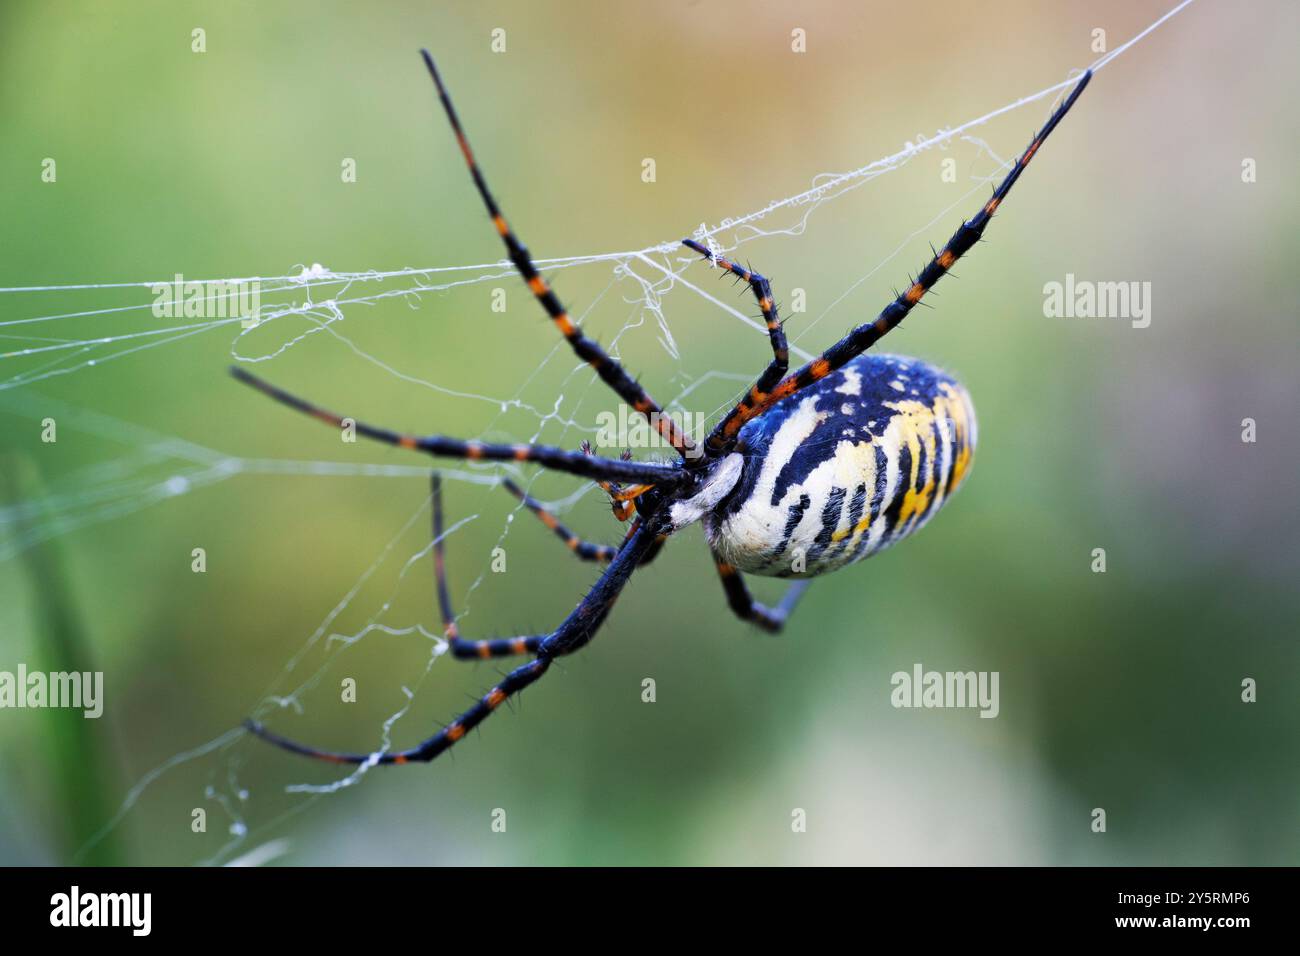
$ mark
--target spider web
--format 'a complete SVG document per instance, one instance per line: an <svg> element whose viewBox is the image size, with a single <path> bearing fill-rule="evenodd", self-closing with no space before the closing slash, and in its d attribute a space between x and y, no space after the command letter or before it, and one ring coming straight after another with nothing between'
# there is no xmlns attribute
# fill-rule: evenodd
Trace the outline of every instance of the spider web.
<svg viewBox="0 0 1300 956"><path fill-rule="evenodd" d="M227 342L232 358L247 367L268 364L314 342L334 340L383 373L452 401L484 404L497 413L488 429L531 418L535 430L517 438L573 446L597 431L578 407L587 391L600 384L584 365L563 374L559 397L534 401L532 384L553 362L574 363L565 343L558 340L510 395L460 390L403 371L348 334L345 319L393 299L418 309L423 299L468 288L518 283L510 263L497 262L349 272L314 264L297 266L285 275L237 277L261 285L261 320L247 329L240 318L184 319L160 324L152 313L155 286L172 279L0 288L9 302L38 303L39 314L0 321L0 337L18 345L0 354L0 408L28 417L54 414L61 426L85 431L124 447L125 453L69 475L47 493L0 510L0 558L10 559L38 543L247 475L355 476L407 479L428 476L429 464L392 465L243 457L81 407L56 402L40 392L40 384L197 338ZM824 307L791 324L791 353L801 362L842 333L823 321L834 312L841 326L866 320L855 304L852 317L843 307L864 284L973 208L976 198L1011 167L975 132L991 121L1042 102L1048 106L1077 81L1078 70L1067 78L965 122L918 137L891 154L846 172L818 175L806 189L695 230L692 237L729 256L753 241L803 237L824 208L932 150L964 149L978 173L961 194L934 214ZM392 733L409 713L435 663L448 650L439 628L425 620L393 620L392 607L405 584L428 588L428 558L435 543L426 539L412 552L409 543L427 527L430 503L426 496L322 620L262 694L252 714L264 718L284 709L302 711L305 700L347 649L375 633L426 642L428 658L411 683L400 686L402 704L385 718L373 746L376 755L393 746ZM708 270L674 238L642 248L536 260L541 270L563 285L566 272L604 275L607 281L578 318L614 311L619 296L628 316L606 346L617 357L620 338L647 326L673 361L682 357L664 302L670 296L694 299L765 337L763 322L704 284ZM204 863L262 863L286 851L284 841L259 842L262 835L326 796L365 781L373 764L361 764L326 784L291 783L277 812L252 820L249 791L239 780L248 738L239 728L171 757L139 779L104 826L81 851L83 855L133 813L150 787L179 767L199 763L207 772L202 797L225 813L225 839ZM752 381L760 365L745 371L681 372L669 408L720 390L709 402L710 421L730 406L730 394ZM1097 72L1191 4L1185 0L1091 66ZM495 486L499 471L437 465L446 481ZM559 516L570 511L596 487L587 482L565 498L544 502ZM473 613L473 598L487 574L487 562L455 602L461 617ZM481 515L453 516L442 537L448 540ZM428 728L402 725L402 743L425 736ZM507 515L496 544L506 541L519 507ZM86 303L50 312L39 308L48 301ZM516 472L526 485L536 474Z"/></svg>

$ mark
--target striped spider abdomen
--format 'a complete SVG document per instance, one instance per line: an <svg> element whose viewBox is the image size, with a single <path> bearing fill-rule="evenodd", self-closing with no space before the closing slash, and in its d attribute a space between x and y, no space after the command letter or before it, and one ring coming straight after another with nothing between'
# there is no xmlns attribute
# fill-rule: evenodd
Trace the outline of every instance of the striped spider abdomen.
<svg viewBox="0 0 1300 956"><path fill-rule="evenodd" d="M777 403L741 428L735 450L744 456L743 472L733 492L705 517L706 534L717 556L741 571L773 577L803 577L827 572L866 558L922 527L968 475L976 441L976 419L968 392L954 378L926 363L906 357L865 353L807 389Z"/></svg>

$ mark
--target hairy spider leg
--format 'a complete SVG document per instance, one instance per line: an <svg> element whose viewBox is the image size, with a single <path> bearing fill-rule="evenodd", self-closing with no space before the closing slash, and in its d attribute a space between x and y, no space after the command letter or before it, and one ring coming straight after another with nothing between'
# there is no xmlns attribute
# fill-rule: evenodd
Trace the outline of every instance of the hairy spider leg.
<svg viewBox="0 0 1300 956"><path fill-rule="evenodd" d="M579 358L585 362L626 402L649 420L663 438L684 458L700 458L692 440L631 376L593 340L585 336L572 320L556 295L534 264L527 250L508 225L497 204L477 163L451 99L430 53L422 49L422 54L472 178L496 230L505 244L509 257L536 298Z"/></svg>
<svg viewBox="0 0 1300 956"><path fill-rule="evenodd" d="M977 214L959 227L941 251L936 254L907 289L885 308L873 322L858 326L815 359L783 379L772 390L756 396L753 391L715 427L705 442L710 456L731 448L741 427L777 402L814 384L865 351L890 331L898 326L925 294L981 237L989 221L1043 143L1070 109L1091 79L1092 71L1086 71L1070 93L1021 155L1011 170Z"/></svg>
<svg viewBox="0 0 1300 956"><path fill-rule="evenodd" d="M501 484L512 494L564 543L576 556L585 561L596 561L607 562L612 560L618 551L617 547L592 543L577 536L564 525L538 501L507 477Z"/></svg>
<svg viewBox="0 0 1300 956"><path fill-rule="evenodd" d="M535 653L540 647L543 636L536 635L482 640L466 640L460 636L450 598L446 574L443 535L443 516L441 486L441 476L435 471L431 476L431 495L433 558L437 600L446 638L453 657L459 659L478 659Z"/></svg>
<svg viewBox="0 0 1300 956"><path fill-rule="evenodd" d="M757 300L767 328L774 357L739 404L735 406L710 434L705 443L708 455L712 457L723 451L726 441L723 437L728 421L762 400L787 372L789 363L788 345L768 279L761 275L719 256L715 256L707 247L691 239L683 239L682 244L699 253L748 284Z"/></svg>
<svg viewBox="0 0 1300 956"><path fill-rule="evenodd" d="M333 763L387 765L430 761L445 752L488 717L502 704L539 679L549 668L554 658L575 652L591 641L607 617L619 594L645 555L669 526L661 508L651 514L637 519L619 553L604 571L599 579L557 629L542 639L535 658L511 671L472 706L435 734L413 748L401 751L371 754L341 753L316 749L280 736L250 718L244 726L259 737L288 751Z"/></svg>
<svg viewBox="0 0 1300 956"><path fill-rule="evenodd" d="M640 566L644 567L648 565L658 557L662 550L670 535L666 533L661 533L650 546L640 561Z"/></svg>
<svg viewBox="0 0 1300 956"><path fill-rule="evenodd" d="M407 449L422 451L434 456L473 460L531 462L550 469L598 481L632 481L674 484L681 479L681 465L601 458L578 451L569 451L552 446L529 444L492 444L443 436L412 436L354 421L356 432L368 438ZM275 386L238 367L229 369L235 378L283 404L337 427L343 427L343 418Z"/></svg>
<svg viewBox="0 0 1300 956"><path fill-rule="evenodd" d="M621 500L617 497L621 492L620 486L614 482L602 481L597 483L609 496L611 500L612 512L620 522L625 522L635 514L635 505L633 500ZM588 440L583 440L580 447L584 454L592 454L591 444ZM622 460L630 460L632 456L630 450L625 450L620 456Z"/></svg>
<svg viewBox="0 0 1300 956"><path fill-rule="evenodd" d="M592 543L577 536L555 518L542 504L522 490L516 483L506 477L502 484L513 494L549 528L582 560L606 562L613 560L620 547ZM641 560L640 566L648 566L658 555L669 536L661 533ZM624 504L628 506L628 518L634 513L631 500L616 502L616 506ZM628 520L615 511L620 521Z"/></svg>
<svg viewBox="0 0 1300 956"><path fill-rule="evenodd" d="M448 640L451 653L455 659L482 659L536 653L546 635L537 635L490 639L468 640L460 636L449 594L444 555L441 476L435 471L431 477L431 499L434 571L438 604L445 635ZM514 484L507 481L506 485L526 503L531 500ZM602 554L608 553L608 557L599 560L612 560L619 548L599 546ZM552 517L537 505L539 516ZM574 537L568 536L567 540L582 544ZM577 546L571 543L570 548L577 552Z"/></svg>
<svg viewBox="0 0 1300 956"><path fill-rule="evenodd" d="M715 553L714 562L725 592L730 609L742 620L752 623L771 633L779 633L811 582L807 581L796 581L789 586L780 601L774 608L769 608L753 599L738 569L726 562Z"/></svg>

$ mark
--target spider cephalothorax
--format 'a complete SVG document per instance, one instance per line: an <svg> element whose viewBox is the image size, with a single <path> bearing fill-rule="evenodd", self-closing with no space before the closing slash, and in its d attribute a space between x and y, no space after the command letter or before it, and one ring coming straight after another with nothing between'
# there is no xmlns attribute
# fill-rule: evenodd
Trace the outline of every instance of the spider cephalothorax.
<svg viewBox="0 0 1300 956"><path fill-rule="evenodd" d="M874 320L857 327L808 364L789 373L787 343L767 278L729 261L692 239L682 243L749 285L766 322L773 358L745 395L698 446L624 369L573 322L505 220L485 182L433 60L422 53L473 180L513 264L575 353L625 402L645 417L681 458L673 463L597 457L587 445L574 452L551 446L491 444L439 436L416 437L356 422L356 432L373 439L436 456L475 460L528 462L596 481L609 494L616 517L632 524L618 547L585 542L508 479L502 483L582 560L609 563L597 582L559 626L547 634L473 641L459 635L446 583L439 476L433 476L434 559L439 608L450 649L458 659L533 655L446 727L409 750L358 755L325 751L295 743L249 720L248 729L290 751L333 762L391 764L431 760L452 746L505 701L541 677L556 657L572 653L593 639L634 570L656 558L670 534L701 520L730 606L738 616L768 631L780 631L808 582L797 579L774 609L753 600L739 572L803 579L857 562L917 530L937 511L967 475L976 440L974 411L968 393L949 376L919 360L864 353L897 325L974 243L1029 162L1090 81L1086 71L978 213L960 227L917 276ZM339 426L343 419L236 368L232 374L285 404Z"/></svg>

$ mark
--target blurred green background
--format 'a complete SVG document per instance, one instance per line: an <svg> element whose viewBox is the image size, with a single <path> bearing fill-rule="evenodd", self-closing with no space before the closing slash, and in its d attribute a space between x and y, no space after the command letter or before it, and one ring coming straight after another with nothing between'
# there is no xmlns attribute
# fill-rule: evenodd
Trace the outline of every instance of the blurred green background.
<svg viewBox="0 0 1300 956"><path fill-rule="evenodd" d="M727 611L698 527L676 538L658 564L637 575L601 636L455 750L454 760L377 772L323 797L285 787L332 782L339 770L238 737L146 779L152 769L235 728L272 686L282 694L318 672L299 705L271 714L273 727L339 749L369 749L418 684L410 712L391 729L405 747L496 678L496 667L439 659L423 678L431 642L418 634L373 630L347 647L328 634L355 635L376 622L438 630L427 561L402 565L428 543L424 463L384 446L352 444L234 384L225 374L235 333L227 326L62 375L20 383L43 359L0 359L5 559L0 563L0 667L104 670L106 715L96 722L54 711L0 711L0 863L66 863L144 778L150 783L84 858L92 862L199 863L255 852L281 863L774 863L1295 864L1300 761L1297 760L1295 4L1199 2L1104 69L952 280L886 344L954 370L975 396L981 431L970 482L932 527L906 545L852 569L818 580L784 636L753 633ZM436 107L416 49L430 47L508 215L539 258L642 248L794 193L1063 79L1095 58L1093 29L1113 48L1157 18L1171 3L6 3L0 8L2 287L494 263L502 255ZM255 369L285 387L367 420L418 431L575 445L615 405L557 340L514 278L347 308L332 334L310 335ZM813 352L872 315L988 189L998 163L973 141L931 151L816 210L799 233L747 240L737 253L771 276L779 299L805 289L809 309L788 319L796 344ZM595 578L500 489L452 480L448 521L474 517L447 540L452 591L472 636L548 629ZM678 356L608 261L552 275L562 297L659 397L669 399L713 372L757 373L769 352L761 335L680 286L662 297ZM937 670L998 670L1002 713L894 710L889 676L918 662ZM1151 282L1153 323L1139 330L1122 320L1044 318L1042 285L1076 277ZM239 458L414 465L407 475L268 473L166 485L190 451L157 435ZM7 327L4 349L136 333L163 322L139 310ZM147 289L3 293L0 322L140 305ZM1015 155L1048 113L1048 100L1017 109L974 132L1002 159ZM564 521L597 541L622 532L598 492L565 509ZM270 355L310 327L293 317L238 340L241 355ZM741 386L736 379L705 379L683 402L711 413ZM304 655L283 673L326 616L393 541L388 554ZM699 265L684 277L746 313L753 306ZM531 487L546 500L567 500L580 483L542 475ZM56 444L40 442L40 419L60 421ZM357 703L341 703L338 682L355 678ZM1240 702L1242 678L1255 678L1260 700ZM1107 810L1107 833L1090 832L1091 809ZM1108 572L1091 573L1092 549L1105 548ZM41 182L41 161L57 159L57 183ZM191 549L207 551L207 573L191 572ZM491 311L490 289L507 289L508 309ZM807 30L807 53L789 48L793 28ZM1241 442L1244 418L1258 422L1258 442ZM657 681L657 702L641 702L641 680ZM207 52L191 52L191 30L206 30ZM807 811L807 833L792 833L791 811ZM493 28L506 29L506 53L490 49ZM507 571L490 570L492 549L504 547ZM655 183L641 182L643 158L656 160ZM344 183L340 164L357 160L357 182ZM944 182L941 162L956 159L957 183ZM192 833L192 811L208 814L206 833ZM760 224L784 230L802 211Z"/></svg>

